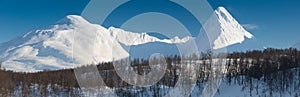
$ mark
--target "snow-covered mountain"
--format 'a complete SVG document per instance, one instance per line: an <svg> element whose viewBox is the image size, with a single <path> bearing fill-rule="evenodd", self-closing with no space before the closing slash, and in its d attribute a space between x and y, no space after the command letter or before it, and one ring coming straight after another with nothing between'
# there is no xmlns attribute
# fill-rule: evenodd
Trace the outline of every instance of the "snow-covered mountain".
<svg viewBox="0 0 300 97"><path fill-rule="evenodd" d="M138 33L126 31L122 29L111 27L107 29L97 24L92 24L85 20L82 16L70 15L59 21L54 25L46 29L37 30L29 32L22 36L8 42L0 44L0 61L3 61L2 67L3 67L9 70L29 72L39 71L47 69L48 70L54 70L66 68L71 68L95 62L107 62L124 58L129 56L129 53L125 50L123 46L137 46L143 44L155 43L174 44L183 44L194 38L189 37L185 37L181 39L178 36L171 39L162 39L143 33ZM221 25L220 29L214 30L218 33L208 36L213 42L213 48L216 49L222 48L226 46L244 41L244 37L250 38L253 36L248 32L227 12L225 8L221 7L215 11L218 17L217 23ZM205 24L204 27L208 27L210 23L209 20L206 26ZM118 54L117 56L113 56L112 52ZM211 28L207 30L213 29Z"/></svg>
<svg viewBox="0 0 300 97"><path fill-rule="evenodd" d="M1 49L0 58L4 61L2 66L7 69L11 70L20 71L38 71L46 69L52 70L66 68L71 68L79 64L83 65L85 64L89 64L93 62L107 62L124 58L129 56L128 52L121 47L120 43L124 44L128 46L133 45L137 45L152 42L164 42L169 44L178 43L183 43L189 40L189 37L181 39L175 37L172 39L166 39L162 40L152 36L150 36L145 33L140 33L128 32L117 28L111 27L108 29L96 24L91 24L80 16L70 15L60 21L55 25L47 29L33 31L28 33L23 36L8 42L0 44ZM116 52L119 56L113 56L112 51Z"/></svg>
<svg viewBox="0 0 300 97"><path fill-rule="evenodd" d="M202 33L205 30L206 33L211 33L207 36L209 40L213 49L218 49L226 47L230 45L238 43L242 43L245 39L245 37L248 38L252 38L253 36L252 34L244 29L242 25L239 24L237 20L235 20L227 10L223 7L218 7L215 11L216 16L212 16L203 26ZM206 35L203 35L199 37L202 37ZM200 40L203 41L207 41L205 40Z"/></svg>

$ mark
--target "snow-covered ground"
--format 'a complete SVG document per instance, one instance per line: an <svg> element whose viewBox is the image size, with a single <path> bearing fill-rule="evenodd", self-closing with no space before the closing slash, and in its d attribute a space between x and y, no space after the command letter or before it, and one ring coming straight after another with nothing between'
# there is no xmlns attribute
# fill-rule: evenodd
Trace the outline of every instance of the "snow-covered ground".
<svg viewBox="0 0 300 97"><path fill-rule="evenodd" d="M220 80L220 84L215 82L212 86L215 88L207 88L207 82L198 81L197 83L191 83L190 86L194 86L193 90L191 91L183 89L171 87L164 85L157 84L149 86L142 87L136 86L132 86L116 88L102 87L104 88L93 88L98 86L86 87L81 87L81 89L72 87L71 88L63 87L53 83L54 84L45 85L31 84L31 86L27 87L22 82L17 85L11 95L18 96L22 96L22 91L26 90L26 94L30 94L34 96L40 96L45 95L53 97L53 96L57 97L77 95L89 97L91 96L102 97L163 97L168 94L173 95L170 97L181 97L182 93L186 93L191 95L191 97L198 97L207 93L212 93L211 90L215 90L211 96L201 96L204 97L295 97L299 96L300 87L300 80L299 82L300 74L300 68L295 68L284 71L280 71L269 74L259 79L243 76L228 77L224 77ZM206 93L204 91L206 87ZM43 90L46 89L46 91ZM2 92L1 91L0 96Z"/></svg>

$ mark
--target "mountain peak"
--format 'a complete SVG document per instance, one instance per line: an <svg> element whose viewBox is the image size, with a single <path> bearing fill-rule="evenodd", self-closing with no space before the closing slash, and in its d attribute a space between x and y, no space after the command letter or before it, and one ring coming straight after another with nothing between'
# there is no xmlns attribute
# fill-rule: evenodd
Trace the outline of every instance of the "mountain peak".
<svg viewBox="0 0 300 97"><path fill-rule="evenodd" d="M227 10L228 9L226 9L223 7L218 7L215 11L215 12L217 15L219 19L223 19L228 22L232 22L235 21L235 20Z"/></svg>
<svg viewBox="0 0 300 97"><path fill-rule="evenodd" d="M121 43L127 46L137 45L149 43L154 42L161 42L171 44L182 43L182 39L176 38L173 40L162 40L157 38L153 36L150 36L145 33L138 33L126 31L122 29L111 27L109 29L105 28L100 25L90 23L81 16L73 15L69 15L64 18L54 25L49 28L32 31L26 34L22 37L14 41L10 41L6 43L0 44L0 60L4 60L2 66L8 70L13 70L19 72L30 72L41 71L45 69L50 70L56 70L66 68L73 68L78 66L92 63L97 62L97 63L104 62L110 62L113 60L117 60L125 58L129 56L129 52L127 52L125 48L122 47ZM112 52L115 52L119 55L113 55ZM97 53L93 52L97 49ZM77 53L73 55L73 51Z"/></svg>
<svg viewBox="0 0 300 97"><path fill-rule="evenodd" d="M221 6L220 6L214 11L222 11L228 13L229 13L225 7Z"/></svg>
<svg viewBox="0 0 300 97"><path fill-rule="evenodd" d="M218 7L215 11L216 15L218 19L217 23L220 23L220 29L218 29L220 33L220 34L214 42L214 49L218 49L234 44L238 43L242 43L245 39L245 37L248 38L252 38L253 36L253 35L241 26L235 18L223 7ZM214 23L216 22L212 20L208 22Z"/></svg>
<svg viewBox="0 0 300 97"><path fill-rule="evenodd" d="M86 24L89 22L85 20L82 16L76 15L69 15L64 18L58 21L56 24Z"/></svg>
<svg viewBox="0 0 300 97"><path fill-rule="evenodd" d="M153 42L158 42L170 44L174 44L185 43L194 38L188 37L180 39L178 36L171 39L160 39L154 36L151 36L146 33L141 33L128 31L118 28L111 27L107 29L97 24L91 24L81 16L75 15L69 15L59 21L53 26L50 28L38 30L34 31L15 41L10 41L6 43L0 44L0 60L4 60L2 66L9 70L29 72L40 71L45 69L54 70L65 68L70 68L94 62L111 62L111 61L125 58L129 56L129 54L123 46L132 46L150 43ZM209 37L214 43L214 49L218 49L237 43L243 42L245 37L251 38L252 37L251 33L247 32L228 12L224 7L220 7L215 11L217 19L208 20L208 23L203 26L207 27L209 31L217 32ZM221 27L213 27L210 25L215 23L219 23ZM116 52L118 56L113 55L112 52ZM93 52L97 49L97 53ZM76 54L72 54L73 50Z"/></svg>

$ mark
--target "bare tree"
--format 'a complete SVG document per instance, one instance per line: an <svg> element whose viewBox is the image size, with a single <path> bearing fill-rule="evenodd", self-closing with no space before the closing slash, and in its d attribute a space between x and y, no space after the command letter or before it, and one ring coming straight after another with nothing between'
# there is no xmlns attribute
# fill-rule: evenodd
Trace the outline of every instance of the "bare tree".
<svg viewBox="0 0 300 97"><path fill-rule="evenodd" d="M2 61L0 61L0 69L2 69Z"/></svg>

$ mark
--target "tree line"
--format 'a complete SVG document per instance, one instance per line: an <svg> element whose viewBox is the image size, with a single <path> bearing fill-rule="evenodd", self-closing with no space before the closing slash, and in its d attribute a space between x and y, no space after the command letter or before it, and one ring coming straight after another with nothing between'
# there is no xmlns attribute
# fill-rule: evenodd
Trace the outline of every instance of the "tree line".
<svg viewBox="0 0 300 97"><path fill-rule="evenodd" d="M177 55L164 57L167 68L165 75L157 84L169 87L173 87L176 83L180 74L181 65L195 64L197 72L198 85L208 80L208 76L213 76L211 72L214 67L212 66L213 60L219 58L217 57L226 55L226 67L225 65L226 72L221 76L226 78L227 82L239 84L244 86L252 91L256 90L257 94L259 86L254 84L253 79L260 80L267 83L268 86L264 89L274 92L283 92L291 90L292 86L299 86L299 81L292 80L296 76L300 76L299 68L300 66L300 51L294 48L282 49L268 48L263 50L256 50L243 52L223 53L215 54L211 52L202 53L198 55L196 54L186 57L179 56ZM52 71L44 71L33 73L14 72L9 70L1 69L0 72L0 96L13 96L17 94L20 96L36 96L59 95L62 93L69 96L81 96L80 87L77 82L76 77L74 73L74 69L68 69ZM121 79L116 72L112 62L102 63L96 64L100 74L107 86L114 89L126 88L132 86ZM140 75L147 74L151 69L149 65L149 60L156 64L161 59L154 59L150 60L146 59L133 59L130 65L134 68L135 72ZM76 68L88 68L93 65L86 65ZM118 92L122 95L129 95L125 92ZM155 86L151 90L158 92ZM264 95L272 95L272 93L267 93ZM160 93L153 93L156 94Z"/></svg>

